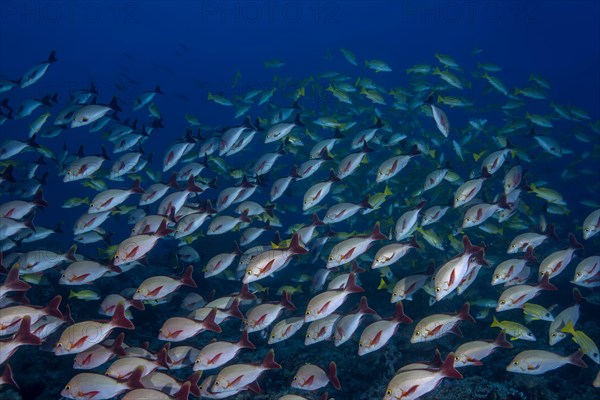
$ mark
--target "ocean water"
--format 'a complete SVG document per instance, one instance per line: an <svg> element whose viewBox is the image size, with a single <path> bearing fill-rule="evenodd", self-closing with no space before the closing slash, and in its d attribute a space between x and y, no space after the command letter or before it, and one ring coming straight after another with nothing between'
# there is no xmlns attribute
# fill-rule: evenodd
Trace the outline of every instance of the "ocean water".
<svg viewBox="0 0 600 400"><path fill-rule="evenodd" d="M538 263L553 252L569 247L569 231L584 245L562 274L551 279L559 290L542 294L534 301L557 313L572 304L572 279L577 263L600 252L599 235L583 241L582 224L589 214L600 207L600 126L600 2L553 2L287 1L114 2L10 1L0 2L0 79L16 80L55 50L57 60L37 83L0 94L15 111L23 101L57 93L57 103L48 108L51 115L35 140L54 152L36 172L38 178L48 173L42 188L49 206L35 213L35 225L50 227L63 222L63 232L3 251L4 258L43 248L63 254L74 243L73 226L87 207L60 208L68 198L94 196L98 192L77 182L63 182L65 149L73 157L81 145L86 155L98 154L103 144L111 158L96 175L111 188L131 187L131 176L122 182L105 179L106 171L119 156L106 133L120 121L114 120L98 132L89 132L89 127L67 128L54 138L43 135L75 91L97 86L97 104L107 104L114 95L123 110L117 116L121 122L137 120L137 130L154 119L146 107L131 111L137 96L158 86L164 91L153 99L164 124L143 140L144 158L153 153L153 159L140 174L145 189L153 182L146 172L160 172L167 149L183 136L190 125L186 115L197 117L202 138L218 137L225 128L242 124L246 115L266 129L297 99L302 109L296 111L306 127L293 128L293 142L284 144L287 153L278 159L250 200L267 205L272 183L309 158L307 153L318 140L332 137L334 130L314 123L319 118L330 117L340 123L345 137L331 151L333 159L307 180L293 182L285 195L274 202L282 239L290 239L289 227L310 223L311 216L302 212L303 195L312 184L326 180L330 169L351 152L350 139L380 117L387 128L379 130L364 163L351 175L338 183L314 211L323 220L328 207L340 202L354 202L383 191L386 184L374 182L377 168L386 158L407 153L416 142L424 152L387 184L393 193L375 213L357 215L330 226L334 231L352 236L369 233L377 221L387 236L400 216L424 199L431 205L447 205L458 185L447 181L432 191L420 193L426 174L445 165L463 181L480 175L482 158L503 146L507 137L520 161L513 157L485 183L479 200L491 203L501 191L504 173L519 162L529 183L559 192L567 206L549 204L534 193L522 192L518 214L502 224L490 219L494 234L474 227L460 230L466 207L451 209L441 221L429 226L444 242L444 252L429 245L420 233L414 234L421 247L392 266L387 284L424 270L431 259L439 267L462 250L451 245L466 233L476 245L485 243L485 255L493 268L484 268L466 293L431 304L424 290L402 304L414 323L402 326L384 348L364 356L357 355L359 333L375 319L365 318L351 340L337 348L330 341L304 346L305 327L289 340L270 346L262 333L250 333L257 350L243 350L234 362L260 362L271 347L283 369L267 371L259 380L263 393L256 398L276 399L288 392L316 400L325 390L334 399L381 399L397 369L411 362L429 360L437 347L444 357L467 340L492 340L500 330L490 327L494 310L476 323L462 322L463 339L451 334L423 344L408 342L417 321L436 313L455 313L466 300L498 299L503 287L489 285L494 267L511 256L506 254L507 245L518 234L539 229L541 218L554 225L560 241L549 240L536 249L530 282L537 282ZM548 321L525 323L520 309L495 314L499 319L524 323L539 339L534 342L514 340L512 349L499 349L477 366L460 368L463 379L447 379L422 398L541 399L589 399L599 396L592 383L598 373L599 365L586 356L586 370L571 365L537 376L507 372L505 366L522 350L548 350L566 356L579 348L569 337L554 346L548 346ZM126 343L134 347L148 341L153 352L166 343L158 339L158 331L167 318L188 314L179 307L184 296L194 290L205 297L214 289L218 298L241 290L240 278L231 275L203 279L202 269L213 255L231 251L241 231L206 237L207 221L190 244L201 256L194 264L197 289L182 287L167 304L147 305L145 311L133 310L135 330L126 332ZM9 360L20 391L0 386L0 398L57 399L70 378L83 371L73 370L73 356L56 356L51 352L58 336L53 335L40 346L21 347ZM73 290L90 289L103 296L138 286L145 278L158 275L179 276L188 264L173 257L180 241L165 237L150 253L145 266ZM296 282L303 275L311 277L325 265L331 248L345 237L332 237L315 261L312 256L295 257L286 269L258 282L270 291L256 293L266 301L278 301L277 289L286 284L303 288L291 297L298 310L284 312L285 317L302 316L313 294L309 282ZM245 150L224 159L226 172L218 168L213 155L201 177L207 181L216 177L217 187L201 193L197 199L215 201L221 189L239 184L237 169L249 173L260 155L275 151L281 142L264 144L264 131L259 131ZM70 287L57 283L65 263L44 272L46 283L33 285L26 295L35 306L44 306L56 295L62 295L76 322L104 318L97 313L99 302L68 299ZM394 310L388 291L380 289L381 273L370 268L374 254L392 239L375 244L358 259L360 284L370 305L383 317L390 317ZM289 388L295 373L305 362L325 367L335 360L342 389L328 387L310 392ZM2 182L1 204L18 199L32 200L20 194L27 168L41 155L32 149L1 161L0 171L14 163L16 184ZM579 287L585 301L576 328L600 343L598 289ZM29 125L46 110L43 106L23 119L9 119L0 126L0 141L28 139ZM224 321L221 334L205 332L183 343L201 348L213 339L239 340L240 320ZM101 227L112 234L111 244L119 244L131 234L126 215L112 215ZM447 139L437 128L425 101L429 95L447 115L451 130ZM358 90L348 93L353 104L342 103L326 88L344 81ZM508 88L508 96L496 91L483 76L481 64L492 64L501 70L488 71ZM537 134L554 139L562 150L560 158L548 152L530 135L532 125ZM78 244L77 254L94 260L109 243ZM460 78L462 89L451 86L432 72L435 66ZM361 294L351 294L338 313L347 314L357 307ZM466 98L470 107L450 107L437 96ZM379 73L365 65L365 60L382 60L392 71ZM386 104L375 104L361 93L361 88L381 93ZM544 98L535 100L514 90L540 87ZM274 229L241 250L257 245L271 245ZM547 116L553 127L541 127L525 114ZM222 95L235 105L226 107L208 99L209 93ZM416 64L428 64L432 69L426 74L407 73ZM407 135L400 145L385 146L393 133ZM448 68L435 54L449 55L460 67ZM179 378L189 377L193 370L189 367L171 372ZM358 65L348 62L340 48L353 52ZM275 88L273 96L262 105L256 99ZM483 129L474 129L469 120L486 119ZM501 108L511 99L523 102L514 109ZM182 161L161 176L163 180L186 163ZM570 118L563 118L552 105L565 107ZM261 91L255 99L242 101L250 91ZM138 195L133 195L123 204L135 207ZM320 226L316 238L325 237L328 228ZM241 399L254 397L244 392L230 397ZM235 205L219 213L233 216ZM249 109L236 118L236 112L246 104ZM531 75L551 85L544 89ZM462 157L457 153L453 141L461 145ZM253 217L252 227L265 225ZM329 276L349 270L347 265ZM156 213L157 202L146 212ZM108 363L93 372L103 373ZM202 379L219 371L206 371ZM13 238L0 237L4 244Z"/></svg>

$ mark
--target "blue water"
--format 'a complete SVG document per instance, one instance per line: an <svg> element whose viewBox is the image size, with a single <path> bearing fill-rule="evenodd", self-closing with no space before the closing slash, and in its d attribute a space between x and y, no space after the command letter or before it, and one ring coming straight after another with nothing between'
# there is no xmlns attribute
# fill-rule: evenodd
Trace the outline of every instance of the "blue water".
<svg viewBox="0 0 600 400"><path fill-rule="evenodd" d="M301 79L333 71L353 77L369 77L385 88L407 87L413 77L404 71L416 64L440 65L434 54L450 54L463 68L463 76L474 86L445 94L465 97L475 102L474 109L445 108L457 139L470 118L487 118L495 129L505 124L505 115L496 108L506 101L478 76L477 62L498 64L503 70L495 74L512 90L529 86L532 72L551 83L547 101L525 99L526 105L515 114L551 114L550 102L583 108L597 126L600 115L600 3L596 1L534 2L304 1L103 2L9 1L0 2L0 78L15 79L55 49L58 60L40 81L26 89L18 88L4 94L14 108L25 99L58 93L59 105L50 110L55 115L66 103L70 93L95 83L99 92L98 103L108 103L115 94L124 110L119 117L150 121L147 111L130 112L135 96L158 85L166 93L155 98L166 125L142 145L146 153L154 152L153 170L158 170L166 148L185 133L185 113L197 116L203 125L203 134L211 136L210 128L239 125L244 117L234 118L236 107L224 107L207 99L208 92L221 93L231 100L254 89L278 88L268 107L253 105L248 115L269 119L275 107L289 106ZM437 345L444 355L466 340L492 339L496 334L487 321L472 327L463 322L464 340L452 337L423 345L411 345L407 342L413 327L401 327L396 341L383 350L358 359L355 342L335 349L329 342L304 348L302 331L289 341L275 346L277 359L286 371L267 372L260 382L266 395L274 399L285 391L295 371L304 361L323 365L336 360L343 391L327 387L335 399L381 398L394 370L411 361L428 359ZM559 159L551 157L526 137L526 129L511 137L516 147L524 147L533 160L526 168L535 181L544 181L563 195L571 211L570 215L546 215L556 226L562 242L544 247L539 258L566 246L567 232L575 232L580 239L582 220L594 209L580 205L580 200L600 201L597 175L580 172L600 169L598 136L586 125L557 120L550 134L573 153ZM483 384L477 376L497 385L497 398L506 398L511 387L527 398L594 398L591 383L599 367L588 358L588 370L567 367L533 379L504 372L504 367L519 349L546 348L547 324L534 321L532 330L542 339L538 347L517 340L512 351L499 350L483 367L464 368L465 381L446 382L426 398L476 398L475 389ZM32 347L19 350L11 361L24 398L41 399L59 398L59 391L74 374L70 357L60 358ZM52 207L36 214L36 225L51 226L64 220L66 233L48 240L43 246L64 251L71 243L71 227L84 208L66 210L59 207L67 198L90 196L96 193L77 184L64 184L51 163L44 195ZM133 345L149 340L157 350L162 343L155 339L161 323L171 315L182 315L176 302L135 314L136 331L126 335ZM351 110L325 91L327 80L319 80L320 85L309 85L300 101L310 122L321 116L343 116ZM99 153L103 135L80 128L66 130L57 138L37 140L60 154L64 143L72 154L83 143L86 154ZM147 276L179 273L180 267L161 265L155 270L126 274L115 288L110 280L100 280L91 288L105 295L138 284ZM468 163L460 162L448 141L439 145L463 179L475 168L469 152L494 149L492 128L477 145L466 145ZM376 290L380 277L372 271L361 279L370 303L385 317L392 314L388 293ZM213 255L231 249L238 232L218 237L200 238L195 244L203 258L196 271ZM434 312L455 312L463 300L455 299L430 310L423 292L405 308L415 321ZM227 159L230 169L248 169L259 155L276 147L263 144L260 132L249 150ZM288 172L291 166L306 160L302 153L283 156L268 183L252 200L266 202L272 181ZM50 271L50 286L36 287L27 295L38 306L58 293L67 298L68 289L57 284L58 274ZM560 291L544 297L543 305L569 306L573 265L558 280ZM504 247L518 233L511 231L505 237L477 234L490 246L488 257L496 263L506 258ZM598 305L589 304L582 308L581 328L600 344ZM28 126L39 111L29 118L0 125L0 139L27 139ZM202 279L197 271L201 294L215 288L221 296L240 289L238 282ZM424 178L414 165L407 180L393 190L401 204ZM97 318L96 303L70 301L77 321ZM335 225L335 231L368 233L376 219L358 218L358 222ZM488 293L490 270L468 292L468 299L497 296ZM126 238L131 227L112 217L104 227L114 232L114 244ZM432 120L419 115L424 132L408 131L409 140L439 135ZM441 264L449 257L425 252L410 255L407 264L425 265L432 256ZM298 212L281 212L282 233L291 225L310 221ZM308 185L305 181L278 202L301 206L301 198ZM383 59L394 72L376 73L363 67L366 59ZM259 351L242 353L243 361L260 361L268 345L256 336ZM163 261L175 247L173 240L163 242L151 254ZM276 300L275 289L290 282L285 274L263 283L273 288L268 300ZM598 237L587 242L577 261L600 251ZM293 298L300 316L311 296L307 289ZM307 274L324 265L323 259L314 265L304 262L289 267ZM564 355L577 349L567 338L552 350ZM355 119L360 121L350 134L372 123L372 110ZM347 48L357 56L358 66L349 64L338 49ZM237 340L237 326L231 323L223 333L226 340ZM79 246L81 254L96 257L96 244ZM219 190L236 183L231 177L219 176ZM383 191L381 185L361 188L360 196ZM529 196L535 217L541 213L542 202ZM264 62L275 59L286 63L282 68L265 68ZM584 144L572 136L579 129L593 141ZM459 223L457 213L440 230L448 231ZM38 156L27 152L14 158L31 163ZM391 108L392 98L387 96L388 106L374 106L385 114ZM348 148L346 143L335 151L338 161ZM326 167L309 182L326 179ZM379 159L374 157L362 171L378 166ZM576 177L567 181L558 175L567 170ZM403 121L394 120L394 132L404 129ZM312 130L326 137L331 133L312 125ZM272 234L267 232L259 241L266 245ZM232 80L238 71L242 77L234 88ZM359 298L353 298L344 311L350 311ZM420 164L427 171L435 168L432 162ZM129 183L109 183L110 187L127 187ZM359 201L354 194L345 196L347 201ZM305 137L306 152L314 142ZM215 336L208 334L197 346ZM396 277L407 275L400 267ZM402 211L393 212L394 223ZM521 318L520 311L508 317ZM217 198L214 190L206 198ZM446 204L445 197L434 204ZM440 83L436 76L428 82ZM362 174L354 179L362 184ZM3 203L13 197L2 196Z"/></svg>

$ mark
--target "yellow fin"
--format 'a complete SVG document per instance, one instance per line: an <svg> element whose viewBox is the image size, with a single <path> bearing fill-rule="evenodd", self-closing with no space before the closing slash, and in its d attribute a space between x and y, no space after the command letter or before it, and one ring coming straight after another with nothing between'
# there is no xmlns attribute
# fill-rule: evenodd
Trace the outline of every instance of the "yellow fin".
<svg viewBox="0 0 600 400"><path fill-rule="evenodd" d="M387 285L386 281L382 278L380 280L379 286L378 284L377 290L383 290L387 289Z"/></svg>
<svg viewBox="0 0 600 400"><path fill-rule="evenodd" d="M499 322L496 318L497 317L493 316L493 321L491 325L489 326L494 327L500 327L501 329L501 326Z"/></svg>
<svg viewBox="0 0 600 400"><path fill-rule="evenodd" d="M568 321L568 323L560 330L565 333L570 333L571 335L575 335L575 330L572 321Z"/></svg>

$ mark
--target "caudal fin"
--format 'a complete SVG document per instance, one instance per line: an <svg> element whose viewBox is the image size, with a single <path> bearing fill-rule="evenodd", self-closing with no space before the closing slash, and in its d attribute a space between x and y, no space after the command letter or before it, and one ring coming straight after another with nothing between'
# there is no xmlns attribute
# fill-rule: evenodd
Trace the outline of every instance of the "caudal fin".
<svg viewBox="0 0 600 400"><path fill-rule="evenodd" d="M497 347L508 348L512 348L513 346L511 343L506 340L506 335L505 331L501 331L494 341L493 344Z"/></svg>
<svg viewBox="0 0 600 400"><path fill-rule="evenodd" d="M180 388L178 392L174 395L174 400L188 400L192 385L190 381L186 381Z"/></svg>
<svg viewBox="0 0 600 400"><path fill-rule="evenodd" d="M403 305L401 301L396 304L395 312L392 320L401 323L411 323L414 321L404 313Z"/></svg>
<svg viewBox="0 0 600 400"><path fill-rule="evenodd" d="M22 319L18 330L13 340L15 343L19 343L25 345L37 345L41 344L41 339L31 333L31 317L28 315Z"/></svg>
<svg viewBox="0 0 600 400"><path fill-rule="evenodd" d="M580 243L578 242L574 234L573 233L569 233L568 235L569 243L570 248L575 249L582 249L585 247Z"/></svg>
<svg viewBox="0 0 600 400"><path fill-rule="evenodd" d="M9 291L25 291L30 290L31 286L25 282L21 281L19 278L19 267L13 267L8 273L7 277L2 286Z"/></svg>
<svg viewBox="0 0 600 400"><path fill-rule="evenodd" d="M200 398L201 396L200 390L198 386L198 383L201 377L202 377L203 371L197 371L194 373L187 379L184 381L190 383L190 393L195 397Z"/></svg>
<svg viewBox="0 0 600 400"><path fill-rule="evenodd" d="M341 385L339 380L337 376L337 368L336 364L333 360L329 365L327 371L327 376L329 379L331 383L337 390L341 390Z"/></svg>
<svg viewBox="0 0 600 400"><path fill-rule="evenodd" d="M136 193L141 194L145 193L144 189L141 188L140 183L140 179L136 179L133 184L130 190L132 193Z"/></svg>
<svg viewBox="0 0 600 400"><path fill-rule="evenodd" d="M133 372L125 382L125 383L129 388L133 390L135 389L144 388L144 386L140 380L144 373L145 369L143 366L138 366Z"/></svg>
<svg viewBox="0 0 600 400"><path fill-rule="evenodd" d="M227 310L226 313L232 317L242 320L245 318L239 308L239 300L240 299L236 298L231 302L231 304Z"/></svg>
<svg viewBox="0 0 600 400"><path fill-rule="evenodd" d="M568 356L568 361L569 363L577 366L582 368L586 368L588 367L586 363L584 362L582 358L585 354L583 351L580 350Z"/></svg>
<svg viewBox="0 0 600 400"><path fill-rule="evenodd" d="M163 219L158 229L155 234L155 236L161 237L166 236L173 232L173 230L168 228L167 227L167 223L166 219Z"/></svg>
<svg viewBox="0 0 600 400"><path fill-rule="evenodd" d="M460 320L466 320L475 323L475 319L471 316L470 311L470 304L467 302L465 302L462 307L457 316Z"/></svg>
<svg viewBox="0 0 600 400"><path fill-rule="evenodd" d="M198 287L193 278L193 273L194 269L193 265L189 265L184 272L181 278L180 277L180 282L182 285L189 286L193 288L194 288Z"/></svg>
<svg viewBox="0 0 600 400"><path fill-rule="evenodd" d="M436 348L434 355L432 359L428 364L429 368L434 368L439 369L443 365L443 361L441 357L441 352Z"/></svg>
<svg viewBox="0 0 600 400"><path fill-rule="evenodd" d="M249 291L249 288L247 284L243 284L241 289L240 292L237 297L242 300L256 300L256 295L255 295Z"/></svg>
<svg viewBox="0 0 600 400"><path fill-rule="evenodd" d="M387 238L387 236L383 234L382 233L380 230L380 225L377 221L370 236L370 239L375 240L386 240Z"/></svg>
<svg viewBox="0 0 600 400"><path fill-rule="evenodd" d="M198 193L203 192L203 189L195 184L195 179L193 175L191 175L188 180L188 182L185 188L186 191L190 192L194 192Z"/></svg>
<svg viewBox="0 0 600 400"><path fill-rule="evenodd" d="M283 290L282 294L281 305L286 309L290 311L294 311L296 310L296 306L291 302L291 294Z"/></svg>
<svg viewBox="0 0 600 400"><path fill-rule="evenodd" d="M282 367L281 365L275 362L274 357L274 350L270 350L265 357L261 364L261 366L265 369L281 369Z"/></svg>
<svg viewBox="0 0 600 400"><path fill-rule="evenodd" d="M203 324L205 329L208 330L215 332L220 333L222 330L218 324L215 321L217 310L216 308L213 308L210 313L206 316L202 323Z"/></svg>
<svg viewBox="0 0 600 400"><path fill-rule="evenodd" d="M451 378L462 379L463 377L454 367L454 353L449 353L445 360L440 369L441 374L445 377Z"/></svg>
<svg viewBox="0 0 600 400"><path fill-rule="evenodd" d="M355 293L364 292L364 289L356 284L356 278L355 273L350 273L347 283L344 289L347 292L351 293Z"/></svg>
<svg viewBox="0 0 600 400"><path fill-rule="evenodd" d="M64 317L63 316L62 312L58 308L63 298L59 295L54 297L44 309L44 312L49 315L62 319Z"/></svg>
<svg viewBox="0 0 600 400"><path fill-rule="evenodd" d="M366 296L362 296L361 299L359 307L359 313L364 314L370 314L377 315L376 311L369 307Z"/></svg>
<svg viewBox="0 0 600 400"><path fill-rule="evenodd" d="M20 390L19 386L18 386L13 377L12 370L9 364L6 364L3 372L1 376L0 377L0 385L3 384L8 384L13 386L19 390Z"/></svg>
<svg viewBox="0 0 600 400"><path fill-rule="evenodd" d="M538 284L538 287L542 290L548 290L553 291L557 290L557 287L550 283L549 280L549 276L546 272Z"/></svg>
<svg viewBox="0 0 600 400"><path fill-rule="evenodd" d="M35 193L35 196L32 202L37 206L42 207L46 207L50 204L44 199L43 195L43 191L44 190L40 189Z"/></svg>
<svg viewBox="0 0 600 400"><path fill-rule="evenodd" d="M110 322L113 327L127 329L131 330L136 329L132 322L127 319L125 316L124 304L120 303L116 306L114 314Z"/></svg>
<svg viewBox="0 0 600 400"><path fill-rule="evenodd" d="M125 335L125 334L121 332L114 341L110 348L111 351L118 356L124 357L127 354L125 350L122 346L124 341Z"/></svg>
<svg viewBox="0 0 600 400"><path fill-rule="evenodd" d="M247 330L244 330L238 343L237 344L239 348L256 349L256 346L249 340L249 336Z"/></svg>
<svg viewBox="0 0 600 400"><path fill-rule="evenodd" d="M300 239L298 233L294 234L291 240L290 245L288 249L292 254L299 255L308 253L308 250L300 245Z"/></svg>

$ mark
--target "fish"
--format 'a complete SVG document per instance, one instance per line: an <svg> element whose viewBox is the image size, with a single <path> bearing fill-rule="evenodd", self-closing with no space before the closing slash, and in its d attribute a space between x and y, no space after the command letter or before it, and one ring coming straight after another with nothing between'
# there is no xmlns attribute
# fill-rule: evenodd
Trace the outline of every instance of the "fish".
<svg viewBox="0 0 600 400"><path fill-rule="evenodd" d="M197 286L193 278L194 265L189 265L180 278L173 278L165 276L154 276L143 281L136 290L133 296L133 300L150 300L163 298L170 294L182 286L188 286L196 289Z"/></svg>
<svg viewBox="0 0 600 400"><path fill-rule="evenodd" d="M125 392L142 386L140 381L143 371L142 367L134 372L126 381L120 381L102 374L90 373L80 373L71 378L61 391L61 396L71 399L78 400L89 398L91 392L96 400L111 399Z"/></svg>
<svg viewBox="0 0 600 400"><path fill-rule="evenodd" d="M325 291L315 296L309 301L304 314L304 323L315 321L326 317L332 313L343 304L349 294L362 292L365 290L356 284L356 278L354 273L350 273L347 283L343 288L339 289Z"/></svg>
<svg viewBox="0 0 600 400"><path fill-rule="evenodd" d="M438 339L450 333L452 333L460 337L463 336L458 326L458 322L465 320L475 323L475 319L469 314L470 306L468 302L462 306L460 311L456 315L438 314L434 314L424 318L416 324L410 340L411 343L416 343L434 340Z"/></svg>
<svg viewBox="0 0 600 400"><path fill-rule="evenodd" d="M330 269L350 262L357 258L362 254L376 241L381 240L385 240L386 236L382 234L379 228L379 223L376 223L372 231L369 235L358 235L336 244L331 251L328 257L326 268Z"/></svg>
<svg viewBox="0 0 600 400"><path fill-rule="evenodd" d="M150 252L160 238L169 234L173 231L166 227L166 223L163 219L163 221L156 232L152 234L144 234L132 236L119 244L118 248L113 258L113 265L118 266L144 258L148 252Z"/></svg>
<svg viewBox="0 0 600 400"><path fill-rule="evenodd" d="M454 368L454 353L449 353L439 370L432 370L422 369L403 371L395 375L389 382L383 400L402 399L416 399L425 394L431 391L445 378L462 379L463 376Z"/></svg>
<svg viewBox="0 0 600 400"><path fill-rule="evenodd" d="M541 375L567 364L571 364L583 368L587 368L587 364L581 359L584 354L580 351L576 352L568 356L563 356L550 352L542 350L527 350L521 352L515 356L511 362L507 365L506 370L510 372L532 375Z"/></svg>
<svg viewBox="0 0 600 400"><path fill-rule="evenodd" d="M265 371L271 369L282 369L281 365L275 362L274 357L274 351L270 350L260 364L237 364L226 367L218 373L212 386L211 387L211 391L216 393L236 391L252 383Z"/></svg>
<svg viewBox="0 0 600 400"><path fill-rule="evenodd" d="M244 330L240 339L238 342L230 342L220 341L209 343L200 350L194 362L193 371L203 371L218 368L224 365L236 357L241 349L249 349L253 350L257 347L248 339L248 331Z"/></svg>
<svg viewBox="0 0 600 400"><path fill-rule="evenodd" d="M522 325L518 323L510 321L498 321L494 314L493 321L490 327L498 327L504 332L511 336L511 340L516 340L521 339L529 341L536 341L536 337L529 329Z"/></svg>
<svg viewBox="0 0 600 400"><path fill-rule="evenodd" d="M250 333L259 331L265 329L271 325L284 310L295 311L296 307L291 301L291 296L285 292L283 292L281 301L278 303L262 303L250 309L246 314L244 320L244 329Z"/></svg>
<svg viewBox="0 0 600 400"><path fill-rule="evenodd" d="M572 321L568 321L565 326L561 330L562 332L571 334L573 341L579 345L583 353L589 357L598 364L600 364L600 354L597 346L591 338L586 334L582 331L576 331Z"/></svg>
<svg viewBox="0 0 600 400"><path fill-rule="evenodd" d="M583 223L583 239L588 240L599 232L600 232L600 209L597 209L588 215L585 219Z"/></svg>
<svg viewBox="0 0 600 400"><path fill-rule="evenodd" d="M512 286L503 291L499 298L497 307L495 311L499 312L521 307L530 300L540 294L539 291L546 290L554 291L559 289L549 282L549 275L545 274L540 282L536 286L526 285L520 285Z"/></svg>
<svg viewBox="0 0 600 400"><path fill-rule="evenodd" d="M341 385L337 375L337 367L334 361L330 362L326 371L320 367L312 364L304 364L295 374L290 387L303 390L317 390L330 384L339 391L341 389Z"/></svg>
<svg viewBox="0 0 600 400"><path fill-rule="evenodd" d="M365 328L361 335L359 342L358 355L360 356L368 354L381 348L386 345L402 323L410 324L414 321L405 314L402 302L398 302L396 305L394 314L390 320L382 320L374 322Z"/></svg>
<svg viewBox="0 0 600 400"><path fill-rule="evenodd" d="M54 347L54 352L57 356L71 354L76 354L89 349L93 346L102 342L110 333L113 329L118 328L133 330L136 327L124 316L124 305L118 304L115 309L115 313L110 321L96 322L98 321L83 321L70 326L63 332ZM94 335L89 334L93 331Z"/></svg>
<svg viewBox="0 0 600 400"><path fill-rule="evenodd" d="M512 344L506 340L505 332L501 331L494 341L473 341L464 343L457 348L454 353L455 355L455 368L473 365L477 366L483 364L481 360L493 353L496 348L513 348Z"/></svg>
<svg viewBox="0 0 600 400"><path fill-rule="evenodd" d="M25 88L30 86L34 84L40 80L46 73L50 65L58 61L55 50L53 50L45 61L35 65L26 71L19 79L17 83L21 88Z"/></svg>

